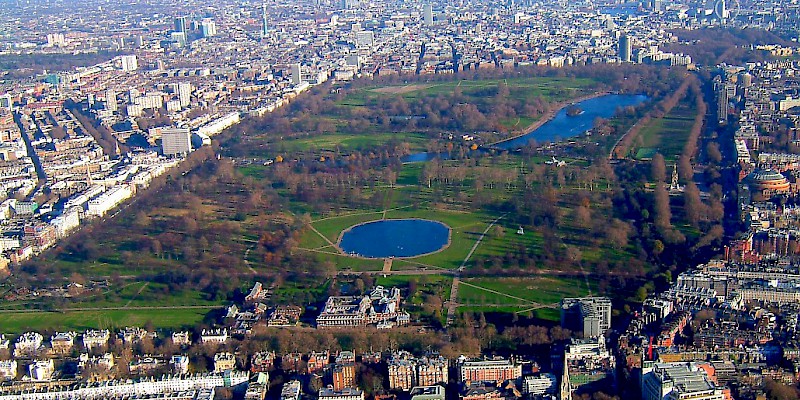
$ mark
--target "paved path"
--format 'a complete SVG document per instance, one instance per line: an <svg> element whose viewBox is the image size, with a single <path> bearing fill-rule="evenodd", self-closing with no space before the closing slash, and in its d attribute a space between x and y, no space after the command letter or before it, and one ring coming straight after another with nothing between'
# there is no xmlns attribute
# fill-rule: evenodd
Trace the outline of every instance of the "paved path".
<svg viewBox="0 0 800 400"><path fill-rule="evenodd" d="M460 273L465 267L467 263L485 236L491 228L493 226L508 213L504 213L489 224L480 236L467 255L461 264L459 268L455 271L455 275L451 287L450 300L448 301L447 324L449 326L454 322L458 304L457 300L458 298L458 288L460 281Z"/></svg>
<svg viewBox="0 0 800 400"><path fill-rule="evenodd" d="M392 262L393 262L393 258L385 258L384 261L383 268L382 272L391 272Z"/></svg>
<svg viewBox="0 0 800 400"><path fill-rule="evenodd" d="M132 301L134 301L136 297L142 293L144 289L148 286L150 282L149 281L144 283L133 297L127 302L123 308L128 308Z"/></svg>

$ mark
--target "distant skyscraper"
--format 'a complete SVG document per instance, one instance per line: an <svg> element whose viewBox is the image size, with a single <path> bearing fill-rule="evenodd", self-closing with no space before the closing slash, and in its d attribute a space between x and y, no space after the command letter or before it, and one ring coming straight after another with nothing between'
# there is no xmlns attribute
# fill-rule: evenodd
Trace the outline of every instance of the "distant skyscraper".
<svg viewBox="0 0 800 400"><path fill-rule="evenodd" d="M162 153L167 156L182 155L188 154L191 150L191 140L189 128L162 128Z"/></svg>
<svg viewBox="0 0 800 400"><path fill-rule="evenodd" d="M626 35L622 35L619 40L618 47L619 56L622 62L632 62L632 43L630 38Z"/></svg>
<svg viewBox="0 0 800 400"><path fill-rule="evenodd" d="M426 4L423 8L423 20L424 24L429 26L433 25L434 21L433 16L433 9L431 4Z"/></svg>
<svg viewBox="0 0 800 400"><path fill-rule="evenodd" d="M215 36L217 32L215 22L210 19L204 19L201 23L200 27L201 33L203 37L210 37Z"/></svg>
<svg viewBox="0 0 800 400"><path fill-rule="evenodd" d="M293 84L300 84L302 81L302 77L301 64L297 63L291 65L291 80Z"/></svg>
<svg viewBox="0 0 800 400"><path fill-rule="evenodd" d="M123 55L125 56L120 56L120 60L121 64L120 66L123 71L133 71L138 69L138 63L136 55Z"/></svg>
<svg viewBox="0 0 800 400"><path fill-rule="evenodd" d="M187 33L187 17L183 16L179 17L177 17L174 22L175 26L175 32L181 32L185 34Z"/></svg>
<svg viewBox="0 0 800 400"><path fill-rule="evenodd" d="M190 105L192 88L191 84L187 82L182 82L177 84L177 93L180 103L181 107L186 107Z"/></svg>
<svg viewBox="0 0 800 400"><path fill-rule="evenodd" d="M652 11L657 12L663 11L662 10L662 0L652 0Z"/></svg>
<svg viewBox="0 0 800 400"><path fill-rule="evenodd" d="M262 37L267 37L268 35L268 28L267 17L266 4L262 4L262 32L261 30Z"/></svg>
<svg viewBox="0 0 800 400"><path fill-rule="evenodd" d="M106 91L105 100L105 109L109 111L113 112L117 111L118 107L116 95L116 93L113 89L109 89Z"/></svg>

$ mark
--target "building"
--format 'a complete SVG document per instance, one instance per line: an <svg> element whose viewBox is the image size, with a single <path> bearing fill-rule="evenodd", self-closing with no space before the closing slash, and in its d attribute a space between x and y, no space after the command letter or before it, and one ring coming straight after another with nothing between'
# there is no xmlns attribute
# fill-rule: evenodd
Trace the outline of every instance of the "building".
<svg viewBox="0 0 800 400"><path fill-rule="evenodd" d="M89 383L76 384L72 386L60 386L50 391L46 389L32 393L28 391L18 392L7 392L0 395L0 400L47 400L107 398L133 398L137 396L141 398L158 398L165 399L164 394L189 391L203 391L207 393L204 397L197 396L193 399L213 400L213 389L219 387L232 387L248 382L249 376L248 372L229 371L224 373L217 373L165 376L160 379L145 378L137 381L125 380L104 381Z"/></svg>
<svg viewBox="0 0 800 400"><path fill-rule="evenodd" d="M15 356L29 355L33 355L37 353L42 348L42 344L44 339L42 335L36 332L26 332L21 335L17 340L15 344Z"/></svg>
<svg viewBox="0 0 800 400"><path fill-rule="evenodd" d="M51 358L46 360L37 360L32 363L28 366L28 370L31 380L36 381L48 381L52 379L55 372L54 362Z"/></svg>
<svg viewBox="0 0 800 400"><path fill-rule="evenodd" d="M75 339L77 336L77 332L56 332L51 338L50 342L53 352L57 354L66 354L70 352L73 348Z"/></svg>
<svg viewBox="0 0 800 400"><path fill-rule="evenodd" d="M192 150L191 143L191 136L188 128L162 128L161 133L162 131L162 154L166 156L185 156Z"/></svg>
<svg viewBox="0 0 800 400"><path fill-rule="evenodd" d="M622 35L619 40L618 47L619 55L621 62L632 62L632 41L628 35Z"/></svg>
<svg viewBox="0 0 800 400"><path fill-rule="evenodd" d="M322 311L316 319L318 328L354 327L371 325L395 323L399 325L409 324L410 315L400 309L400 292L398 288L385 289L381 286L377 286L366 296L333 296L329 297Z"/></svg>
<svg viewBox="0 0 800 400"><path fill-rule="evenodd" d="M532 396L536 396L548 394L556 394L559 388L556 376L550 373L544 373L533 376L524 376L522 388L524 394Z"/></svg>
<svg viewBox="0 0 800 400"><path fill-rule="evenodd" d="M202 19L200 27L201 35L205 38L216 36L217 32L216 25L214 21L210 19Z"/></svg>
<svg viewBox="0 0 800 400"><path fill-rule="evenodd" d="M356 370L355 363L351 362L347 362L334 364L330 370L332 389L335 391L341 391L350 388L356 387Z"/></svg>
<svg viewBox="0 0 800 400"><path fill-rule="evenodd" d="M417 360L417 367L416 384L420 386L432 386L438 384L448 384L448 360L441 356L430 356L428 357L423 357Z"/></svg>
<svg viewBox="0 0 800 400"><path fill-rule="evenodd" d="M107 345L110 338L110 330L88 330L84 332L82 338L83 344L86 349L90 351L96 349L100 349Z"/></svg>
<svg viewBox="0 0 800 400"><path fill-rule="evenodd" d="M174 21L174 30L175 32L179 32L185 34L187 34L187 17L185 16L179 16L181 17L176 17Z"/></svg>
<svg viewBox="0 0 800 400"><path fill-rule="evenodd" d="M268 36L268 26L267 17L266 4L262 4L262 21L261 32L262 38L264 38Z"/></svg>
<svg viewBox="0 0 800 400"><path fill-rule="evenodd" d="M430 386L417 386L412 388L410 392L411 400L445 400L445 388L439 385L434 385Z"/></svg>
<svg viewBox="0 0 800 400"><path fill-rule="evenodd" d="M209 343L217 343L221 344L226 343L229 337L227 329L223 328L219 329L215 329L209 330L203 329L201 332L201 338L200 342L204 344Z"/></svg>
<svg viewBox="0 0 800 400"><path fill-rule="evenodd" d="M124 72L134 71L138 69L138 61L136 55L124 55L120 57L120 67Z"/></svg>
<svg viewBox="0 0 800 400"><path fill-rule="evenodd" d="M410 391L412 387L417 386L416 371L416 359L409 357L393 356L388 362L388 372L389 390L395 390Z"/></svg>
<svg viewBox="0 0 800 400"><path fill-rule="evenodd" d="M184 374L188 373L189 367L189 357L185 355L173 355L170 360L170 366L173 373L178 374Z"/></svg>
<svg viewBox="0 0 800 400"><path fill-rule="evenodd" d="M171 335L172 343L177 346L184 347L191 345L191 339L190 332L186 331L182 331L178 332L173 332Z"/></svg>
<svg viewBox="0 0 800 400"><path fill-rule="evenodd" d="M578 390L590 391L597 387L613 387L615 382L615 358L606 348L604 335L598 337L579 340L573 339L566 349L564 356L563 373L561 385L561 398L571 398L571 394Z"/></svg>
<svg viewBox="0 0 800 400"><path fill-rule="evenodd" d="M299 400L301 393L301 385L300 381L296 380L292 380L284 384L282 388L281 393L280 400Z"/></svg>
<svg viewBox="0 0 800 400"><path fill-rule="evenodd" d="M330 359L330 355L328 351L322 352L312 352L308 355L307 366L307 370L309 374L318 373L324 370L329 364Z"/></svg>
<svg viewBox="0 0 800 400"><path fill-rule="evenodd" d="M518 378L522 375L522 366L506 359L493 359L495 360L473 361L462 360L459 366L459 379L468 386L472 382L492 382L501 383L510 380L514 380Z"/></svg>
<svg viewBox="0 0 800 400"><path fill-rule="evenodd" d="M425 4L423 7L423 21L424 25L428 26L432 26L434 24L433 9L432 4Z"/></svg>
<svg viewBox="0 0 800 400"><path fill-rule="evenodd" d="M214 355L214 371L218 373L235 369L235 357L232 353L226 352L221 352Z"/></svg>
<svg viewBox="0 0 800 400"><path fill-rule="evenodd" d="M566 298L561 301L561 326L574 331L582 332L584 337L588 338L603 335L611 326L611 300L606 297L588 297L584 298Z"/></svg>
<svg viewBox="0 0 800 400"><path fill-rule="evenodd" d="M302 68L301 64L297 63L291 65L291 83L297 85L303 82L302 75Z"/></svg>
<svg viewBox="0 0 800 400"><path fill-rule="evenodd" d="M363 391L353 388L348 387L341 390L336 390L332 388L324 388L319 390L318 396L318 400L364 400L364 395Z"/></svg>
<svg viewBox="0 0 800 400"><path fill-rule="evenodd" d="M180 106L184 108L189 106L191 102L192 86L189 82L181 82L176 85L176 91L180 102Z"/></svg>
<svg viewBox="0 0 800 400"><path fill-rule="evenodd" d="M688 363L681 362L677 363L647 363L642 371L641 384L643 400L681 399L704 400L723 400L730 397L729 390L719 387L714 383L713 376L709 376L709 370L713 372L713 368L708 364Z"/></svg>
<svg viewBox="0 0 800 400"><path fill-rule="evenodd" d="M113 187L93 199L89 200L87 207L87 215L97 217L103 216L109 211L133 195L133 191L130 185L125 184Z"/></svg>
<svg viewBox="0 0 800 400"><path fill-rule="evenodd" d="M13 360L8 360L6 361L0 361L0 380L12 380L16 378L18 373L18 366L17 361Z"/></svg>
<svg viewBox="0 0 800 400"><path fill-rule="evenodd" d="M251 360L251 372L255 373L260 372L265 372L270 370L273 368L275 360L275 353L268 351L261 351L253 354Z"/></svg>

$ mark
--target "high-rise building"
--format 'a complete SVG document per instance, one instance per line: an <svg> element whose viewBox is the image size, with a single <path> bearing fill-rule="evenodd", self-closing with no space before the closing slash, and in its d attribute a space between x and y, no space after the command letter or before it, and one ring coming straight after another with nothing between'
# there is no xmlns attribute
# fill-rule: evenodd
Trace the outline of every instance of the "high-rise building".
<svg viewBox="0 0 800 400"><path fill-rule="evenodd" d="M116 95L116 93L113 89L109 89L106 91L105 100L105 109L113 112L117 111L118 107Z"/></svg>
<svg viewBox="0 0 800 400"><path fill-rule="evenodd" d="M262 4L262 32L261 30L262 37L267 37L268 35L268 28L267 17L266 4Z"/></svg>
<svg viewBox="0 0 800 400"><path fill-rule="evenodd" d="M587 297L583 298L564 298L561 303L561 323L562 327L576 331L582 331L585 338L590 338L597 337L604 334L611 327L611 300L606 297Z"/></svg>
<svg viewBox="0 0 800 400"><path fill-rule="evenodd" d="M346 363L336 363L331 369L331 381L333 390L342 390L346 388L355 388L356 386L355 364L350 362Z"/></svg>
<svg viewBox="0 0 800 400"><path fill-rule="evenodd" d="M162 154L166 156L187 155L191 150L191 136L188 128L162 128Z"/></svg>
<svg viewBox="0 0 800 400"><path fill-rule="evenodd" d="M662 4L662 0L652 0L652 11L655 12L661 12L662 10L663 5Z"/></svg>
<svg viewBox="0 0 800 400"><path fill-rule="evenodd" d="M184 34L188 33L187 32L187 17L183 16L179 17L176 17L174 23L174 31L176 32L180 32Z"/></svg>
<svg viewBox="0 0 800 400"><path fill-rule="evenodd" d="M622 62L632 62L632 41L628 35L622 35L619 40L618 44L618 48L619 56Z"/></svg>
<svg viewBox="0 0 800 400"><path fill-rule="evenodd" d="M423 21L425 25L429 26L433 25L434 21L433 16L433 9L431 4L427 4L423 6Z"/></svg>
<svg viewBox="0 0 800 400"><path fill-rule="evenodd" d="M136 55L124 55L120 57L121 69L124 71L133 71L138 69L138 63Z"/></svg>
<svg viewBox="0 0 800 400"><path fill-rule="evenodd" d="M189 106L191 102L191 98L192 88L191 84L187 82L182 82L177 84L177 88L176 92L178 96L180 103L181 107L185 107Z"/></svg>
<svg viewBox="0 0 800 400"><path fill-rule="evenodd" d="M0 108L11 109L13 105L13 101L12 97L10 93L7 93L3 95L0 95Z"/></svg>
<svg viewBox="0 0 800 400"><path fill-rule="evenodd" d="M291 65L291 82L294 84L298 84L302 83L302 71L301 64L297 63Z"/></svg>
<svg viewBox="0 0 800 400"><path fill-rule="evenodd" d="M185 33L176 31L171 33L170 36L171 41L177 44L178 46L183 47L187 44L187 37Z"/></svg>
<svg viewBox="0 0 800 400"><path fill-rule="evenodd" d="M201 34L204 38L215 36L217 33L216 26L215 22L210 19L202 19L200 26Z"/></svg>

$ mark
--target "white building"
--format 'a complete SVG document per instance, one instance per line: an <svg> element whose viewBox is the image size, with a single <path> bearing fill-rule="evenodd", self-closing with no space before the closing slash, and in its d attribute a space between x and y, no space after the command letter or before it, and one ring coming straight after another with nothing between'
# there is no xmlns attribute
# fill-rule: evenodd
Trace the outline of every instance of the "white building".
<svg viewBox="0 0 800 400"><path fill-rule="evenodd" d="M299 400L301 393L301 386L300 381L296 380L292 380L284 384L281 391L281 395L280 400Z"/></svg>
<svg viewBox="0 0 800 400"><path fill-rule="evenodd" d="M557 379L555 375L550 373L545 373L535 376L526 376L523 381L523 393L529 395L557 394L558 389Z"/></svg>
<svg viewBox="0 0 800 400"><path fill-rule="evenodd" d="M587 297L583 298L564 298L561 303L561 323L562 327L583 332L583 336L587 338L603 335L611 326L611 300L606 297Z"/></svg>
<svg viewBox="0 0 800 400"><path fill-rule="evenodd" d="M223 328L221 329L217 329L209 330L203 329L201 332L201 343L223 343L227 342L228 338L228 333L227 329Z"/></svg>
<svg viewBox="0 0 800 400"><path fill-rule="evenodd" d="M36 381L47 381L51 380L55 371L54 363L52 359L45 360L37 360L28 366L28 370L29 374L31 380Z"/></svg>
<svg viewBox="0 0 800 400"><path fill-rule="evenodd" d="M83 333L82 339L84 347L88 350L96 349L97 348L101 348L107 345L110 338L110 330L88 330Z"/></svg>
<svg viewBox="0 0 800 400"><path fill-rule="evenodd" d="M206 394L203 398L197 395L196 399L213 399L213 389L217 387L233 387L248 381L250 375L246 372L231 371L223 374L202 374L175 376L167 376L161 380L144 379L136 382L123 380L98 382L79 385L66 390L62 388L51 392L45 391L14 393L0 395L0 400L50 400L104 398L154 397L154 395L189 391L210 391L210 395Z"/></svg>
<svg viewBox="0 0 800 400"><path fill-rule="evenodd" d="M133 191L130 185L119 185L112 188L106 192L88 202L87 214L91 216L95 216L99 217L104 215L109 211L133 195Z"/></svg>
<svg viewBox="0 0 800 400"><path fill-rule="evenodd" d="M8 360L6 361L0 361L0 380L12 380L16 378L18 371L18 366L17 361L13 360Z"/></svg>
<svg viewBox="0 0 800 400"><path fill-rule="evenodd" d="M188 82L181 82L177 84L177 93L180 103L181 107L186 107L190 105L191 101L192 85Z"/></svg>
<svg viewBox="0 0 800 400"><path fill-rule="evenodd" d="M192 150L191 143L191 136L188 128L162 128L161 133L162 131L162 154L166 156L177 156L186 155Z"/></svg>
<svg viewBox="0 0 800 400"><path fill-rule="evenodd" d="M120 57L120 66L123 71L134 71L138 69L138 63L136 55L125 55Z"/></svg>
<svg viewBox="0 0 800 400"><path fill-rule="evenodd" d="M15 344L15 355L30 355L35 353L41 349L42 343L44 339L42 335L36 332L26 332L21 335L17 340Z"/></svg>

